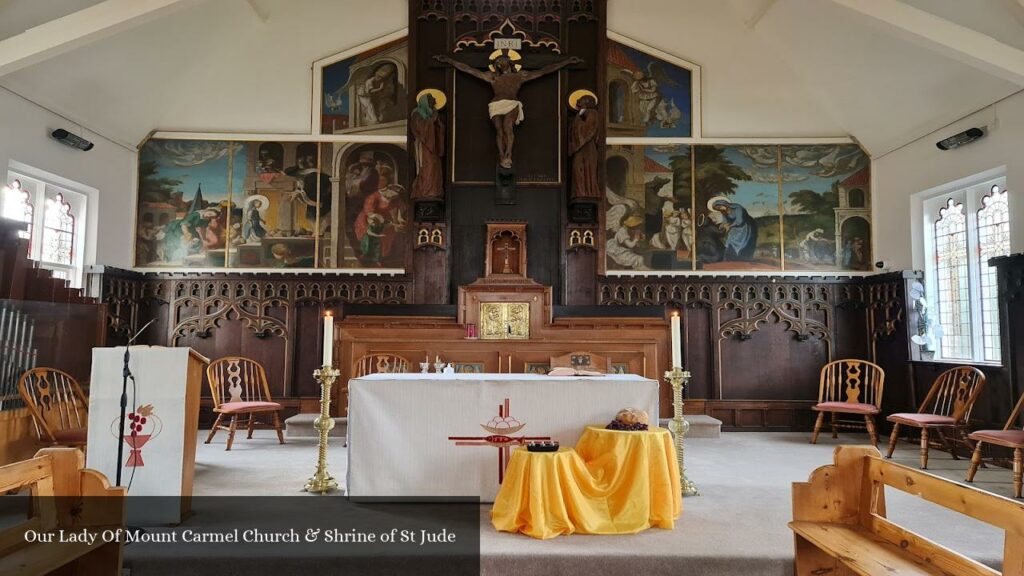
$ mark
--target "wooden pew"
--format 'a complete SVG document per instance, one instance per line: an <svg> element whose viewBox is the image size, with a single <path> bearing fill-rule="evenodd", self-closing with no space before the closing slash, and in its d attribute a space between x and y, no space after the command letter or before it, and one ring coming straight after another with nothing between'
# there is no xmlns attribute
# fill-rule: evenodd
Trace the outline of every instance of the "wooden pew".
<svg viewBox="0 0 1024 576"><path fill-rule="evenodd" d="M105 477L94 470L83 469L84 457L81 451L73 448L46 448L39 451L34 458L0 467L0 494L29 489L32 499L32 517L0 532L0 574L28 576L49 574L62 575L115 576L120 574L123 544L116 541L105 543L100 539L90 547L87 543L64 542L44 543L26 542L25 532L55 533L59 531L80 533L85 530L95 534L124 527L125 514L124 507L126 488L110 487Z"/></svg>
<svg viewBox="0 0 1024 576"><path fill-rule="evenodd" d="M789 524L795 535L796 576L827 575L834 576L883 574L889 576L916 574L958 576L998 576L999 572L912 532L886 519L884 493L886 485L1005 530L1003 575L1024 576L1024 504L950 481L919 470L883 460L875 448L868 446L839 446L834 452L834 464L819 468L812 473L808 482L793 483L793 521Z"/></svg>

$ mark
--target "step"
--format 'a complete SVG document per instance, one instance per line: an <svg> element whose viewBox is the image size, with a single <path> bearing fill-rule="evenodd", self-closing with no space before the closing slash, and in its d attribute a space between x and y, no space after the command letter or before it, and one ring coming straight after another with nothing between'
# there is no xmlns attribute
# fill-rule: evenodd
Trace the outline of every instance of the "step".
<svg viewBox="0 0 1024 576"><path fill-rule="evenodd" d="M315 420L319 415L315 413L301 413L290 417L285 420L285 436L289 438L314 438L319 437L319 431L315 429L313 425ZM329 433L329 437L345 437L347 432L347 417L334 417L335 426Z"/></svg>
<svg viewBox="0 0 1024 576"><path fill-rule="evenodd" d="M686 415L685 420L691 425L686 435L687 438L720 438L722 421L707 415ZM671 418L661 418L659 425L668 429Z"/></svg>

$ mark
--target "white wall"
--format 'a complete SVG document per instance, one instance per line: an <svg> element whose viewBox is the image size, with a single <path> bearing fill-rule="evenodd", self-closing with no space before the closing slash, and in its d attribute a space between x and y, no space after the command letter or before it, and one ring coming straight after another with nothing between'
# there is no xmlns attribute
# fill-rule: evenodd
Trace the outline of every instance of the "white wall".
<svg viewBox="0 0 1024 576"><path fill-rule="evenodd" d="M85 264L102 264L120 267L130 267L132 263L131 236L134 222L133 205L136 154L131 151L89 131L80 132L72 123L28 101L5 89L0 88L0 176L6 184L8 167L11 160L45 171L98 190L89 196L87 212L87 236L84 257ZM85 152L63 145L50 138L49 133L58 128L65 128L95 143L94 149Z"/></svg>
<svg viewBox="0 0 1024 576"><path fill-rule="evenodd" d="M887 260L893 269L924 269L923 222L920 201L930 190L987 172L1005 170L1011 214L1011 252L1024 252L1024 192L1024 91L1012 96L875 160L873 166L873 213L875 258ZM960 149L943 152L934 146L937 141L975 126L988 126L988 134L982 139Z"/></svg>

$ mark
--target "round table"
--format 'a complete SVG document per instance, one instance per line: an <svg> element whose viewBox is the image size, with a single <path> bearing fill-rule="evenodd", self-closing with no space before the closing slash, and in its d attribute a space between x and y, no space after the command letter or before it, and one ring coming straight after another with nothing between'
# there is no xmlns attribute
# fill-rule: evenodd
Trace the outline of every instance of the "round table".
<svg viewBox="0 0 1024 576"><path fill-rule="evenodd" d="M648 431L617 431L589 425L574 449L562 447L556 452L530 452L524 448L514 450L505 473L505 478L492 509L492 523L497 530L523 533L536 538L550 538L563 534L620 534L635 533L653 526L671 529L682 510L681 488L672 437L666 429L654 428Z"/></svg>

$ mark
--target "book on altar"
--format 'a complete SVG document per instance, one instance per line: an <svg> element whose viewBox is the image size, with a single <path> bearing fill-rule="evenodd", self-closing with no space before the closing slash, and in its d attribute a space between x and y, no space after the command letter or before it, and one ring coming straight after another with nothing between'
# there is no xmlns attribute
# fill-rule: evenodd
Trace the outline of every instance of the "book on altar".
<svg viewBox="0 0 1024 576"><path fill-rule="evenodd" d="M546 375L555 376L603 376L605 373L595 370L588 370L570 367L558 367L550 370Z"/></svg>

